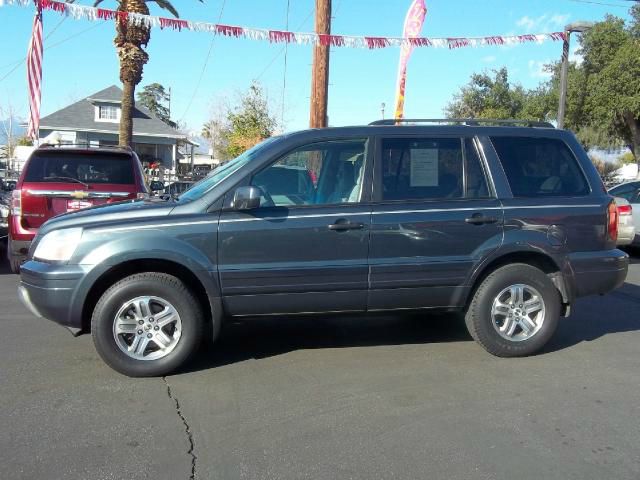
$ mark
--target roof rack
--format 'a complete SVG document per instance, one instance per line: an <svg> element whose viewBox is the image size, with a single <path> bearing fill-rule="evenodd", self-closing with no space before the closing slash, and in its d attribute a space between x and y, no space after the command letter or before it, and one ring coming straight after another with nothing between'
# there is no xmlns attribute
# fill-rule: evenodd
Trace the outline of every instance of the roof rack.
<svg viewBox="0 0 640 480"><path fill-rule="evenodd" d="M372 122L368 125L392 125L416 123L455 124L470 126L476 126L481 124L507 126L520 126L540 128L555 128L554 125L548 122L540 121L521 120L511 119L507 120L487 119L477 119L471 118L463 119L455 118L453 119L402 119L398 120L394 119L385 119Z"/></svg>
<svg viewBox="0 0 640 480"><path fill-rule="evenodd" d="M61 144L43 143L36 148L68 148L66 147L74 148L79 147L87 149L109 149L124 150L130 152L134 150L129 146L109 145L99 145L84 143L65 143Z"/></svg>

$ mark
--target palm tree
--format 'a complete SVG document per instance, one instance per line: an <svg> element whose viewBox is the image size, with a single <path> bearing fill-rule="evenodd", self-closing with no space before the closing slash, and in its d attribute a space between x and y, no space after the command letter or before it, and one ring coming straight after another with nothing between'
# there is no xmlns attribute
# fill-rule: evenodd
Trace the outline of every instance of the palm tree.
<svg viewBox="0 0 640 480"><path fill-rule="evenodd" d="M150 28L144 25L138 25L120 19L116 20L116 36L114 40L120 64L120 79L123 85L123 94L121 106L121 117L119 131L119 145L128 146L132 143L133 125L133 112L135 104L135 87L142 79L143 69L149 58L144 48L150 40ZM118 11L128 12L149 15L149 9L147 3L152 2L169 12L177 18L179 14L170 2L165 0L117 0ZM94 6L99 5L104 0L95 0Z"/></svg>

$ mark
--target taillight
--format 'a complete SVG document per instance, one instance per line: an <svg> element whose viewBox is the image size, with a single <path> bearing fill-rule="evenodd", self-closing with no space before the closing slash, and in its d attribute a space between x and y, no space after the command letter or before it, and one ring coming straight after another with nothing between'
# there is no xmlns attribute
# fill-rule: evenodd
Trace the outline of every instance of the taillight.
<svg viewBox="0 0 640 480"><path fill-rule="evenodd" d="M613 241L617 241L618 235L618 208L615 201L611 201L608 207L608 228L607 230L609 238Z"/></svg>
<svg viewBox="0 0 640 480"><path fill-rule="evenodd" d="M620 205L622 206L618 206L618 214L622 216L623 215L631 215L632 213L632 209L631 205Z"/></svg>
<svg viewBox="0 0 640 480"><path fill-rule="evenodd" d="M15 216L20 217L22 212L21 211L21 190L13 190L11 196L11 214Z"/></svg>

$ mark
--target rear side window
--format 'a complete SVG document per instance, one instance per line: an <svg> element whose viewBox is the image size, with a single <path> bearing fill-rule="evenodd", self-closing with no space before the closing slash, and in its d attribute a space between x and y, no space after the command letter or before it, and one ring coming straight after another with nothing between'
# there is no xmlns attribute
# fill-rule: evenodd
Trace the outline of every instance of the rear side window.
<svg viewBox="0 0 640 480"><path fill-rule="evenodd" d="M589 186L573 154L563 141L556 139L520 137L492 137L492 142L499 156L514 197L575 196L583 196L589 194Z"/></svg>
<svg viewBox="0 0 640 480"><path fill-rule="evenodd" d="M453 138L394 138L382 140L382 200L422 200L480 198L489 196L486 178L473 142L469 139Z"/></svg>
<svg viewBox="0 0 640 480"><path fill-rule="evenodd" d="M36 152L30 161L25 176L25 182L41 182L48 183L81 182L91 184L134 184L134 174L131 157L124 155L100 153L92 154L77 154L66 152Z"/></svg>

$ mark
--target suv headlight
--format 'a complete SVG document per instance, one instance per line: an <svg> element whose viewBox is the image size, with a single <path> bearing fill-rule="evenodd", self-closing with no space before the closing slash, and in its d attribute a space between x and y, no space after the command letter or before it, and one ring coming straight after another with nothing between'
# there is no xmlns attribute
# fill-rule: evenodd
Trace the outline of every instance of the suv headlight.
<svg viewBox="0 0 640 480"><path fill-rule="evenodd" d="M71 258L79 243L82 236L82 228L69 228L67 229L55 230L46 234L39 242L33 255L35 259L51 261L67 261Z"/></svg>

